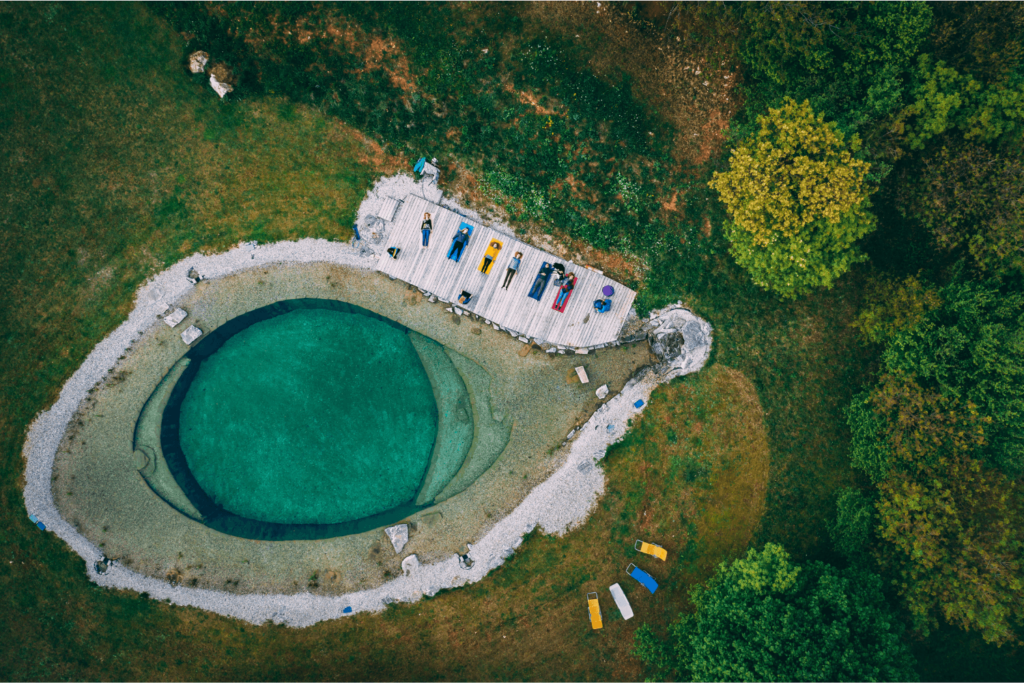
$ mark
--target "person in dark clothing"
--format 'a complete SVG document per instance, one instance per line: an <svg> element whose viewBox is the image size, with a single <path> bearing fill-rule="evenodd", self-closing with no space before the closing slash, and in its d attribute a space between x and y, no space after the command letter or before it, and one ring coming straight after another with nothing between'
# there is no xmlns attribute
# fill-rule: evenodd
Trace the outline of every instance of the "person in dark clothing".
<svg viewBox="0 0 1024 683"><path fill-rule="evenodd" d="M422 240L422 247L425 248L429 246L429 240L432 229L431 213L425 213L423 223L421 224Z"/></svg>
<svg viewBox="0 0 1024 683"><path fill-rule="evenodd" d="M539 301L545 290L552 272L552 265L547 262L543 262L541 268L536 277L528 296Z"/></svg>
<svg viewBox="0 0 1024 683"><path fill-rule="evenodd" d="M458 262L461 258L462 250L468 242L469 236L469 232L467 228L462 228L457 234L453 241L452 247L448 257Z"/></svg>
<svg viewBox="0 0 1024 683"><path fill-rule="evenodd" d="M397 259L400 252L400 248L392 247L387 250L387 252L392 259Z"/></svg>
<svg viewBox="0 0 1024 683"><path fill-rule="evenodd" d="M507 269L504 282L502 286L503 289L507 289L510 283L517 272L521 264L522 252L516 252Z"/></svg>
<svg viewBox="0 0 1024 683"><path fill-rule="evenodd" d="M565 269L564 264L558 263L553 264L553 268L555 272L555 285L560 286L564 284L565 278Z"/></svg>

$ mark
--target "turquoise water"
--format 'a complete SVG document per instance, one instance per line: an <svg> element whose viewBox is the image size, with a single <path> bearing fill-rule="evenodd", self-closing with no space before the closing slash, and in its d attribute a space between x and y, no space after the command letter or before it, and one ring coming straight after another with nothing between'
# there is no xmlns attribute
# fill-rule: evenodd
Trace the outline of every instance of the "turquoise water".
<svg viewBox="0 0 1024 683"><path fill-rule="evenodd" d="M180 440L189 469L204 492L224 510L248 519L283 524L330 524L360 519L412 501L424 480L438 432L438 413L433 390L420 359L406 332L366 315L325 309L300 309L259 322L233 335L202 364L181 405Z"/></svg>

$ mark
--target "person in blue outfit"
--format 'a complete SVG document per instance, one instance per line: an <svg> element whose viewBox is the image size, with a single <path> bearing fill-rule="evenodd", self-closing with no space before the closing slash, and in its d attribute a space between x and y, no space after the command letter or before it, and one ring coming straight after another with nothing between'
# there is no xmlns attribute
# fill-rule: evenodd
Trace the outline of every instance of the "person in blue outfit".
<svg viewBox="0 0 1024 683"><path fill-rule="evenodd" d="M507 269L504 281L502 288L507 290L510 283L517 272L521 264L522 252L516 252Z"/></svg>
<svg viewBox="0 0 1024 683"><path fill-rule="evenodd" d="M539 301L547 285L554 267L549 262L543 262L541 268L536 277L528 296Z"/></svg>
<svg viewBox="0 0 1024 683"><path fill-rule="evenodd" d="M453 241L453 245L448 257L458 262L461 258L462 251L469 239L469 230L463 227L457 234Z"/></svg>
<svg viewBox="0 0 1024 683"><path fill-rule="evenodd" d="M421 224L422 240L422 247L425 248L429 246L429 240L432 229L432 222L430 213L425 213L423 223Z"/></svg>
<svg viewBox="0 0 1024 683"><path fill-rule="evenodd" d="M564 305L569 295L572 291L574 287L574 282L575 278L574 274L570 272L565 275L562 279L564 282L561 286L559 293L554 305L557 308L561 309Z"/></svg>

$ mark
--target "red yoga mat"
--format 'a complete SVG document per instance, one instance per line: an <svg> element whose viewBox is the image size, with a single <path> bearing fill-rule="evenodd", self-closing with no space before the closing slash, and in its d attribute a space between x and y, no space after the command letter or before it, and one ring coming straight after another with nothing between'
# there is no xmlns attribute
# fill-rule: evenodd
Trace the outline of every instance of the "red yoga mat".
<svg viewBox="0 0 1024 683"><path fill-rule="evenodd" d="M568 292L560 307L557 305L558 299L557 295L552 307L554 311L555 310L559 312L564 312L565 308L575 289L577 278L573 277L572 281L573 289ZM563 288L559 288L559 295L560 295L564 286L563 284Z"/></svg>

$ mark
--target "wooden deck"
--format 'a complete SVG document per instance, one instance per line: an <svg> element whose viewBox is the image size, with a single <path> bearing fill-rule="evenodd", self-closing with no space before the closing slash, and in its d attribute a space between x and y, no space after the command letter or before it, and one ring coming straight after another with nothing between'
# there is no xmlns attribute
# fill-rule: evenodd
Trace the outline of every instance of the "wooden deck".
<svg viewBox="0 0 1024 683"><path fill-rule="evenodd" d="M409 194L388 227L386 248L396 247L401 250L397 260L382 254L377 268L380 272L409 283L449 303L455 302L463 290L474 295L468 306L459 307L518 335L561 346L580 348L599 346L615 341L637 295L634 291L594 270L569 262L478 223L425 199ZM558 293L553 276L539 302L527 296L543 261L565 263L566 271L576 274L577 284L563 313L553 310L552 305ZM458 263L446 257L454 237L463 221L475 227ZM615 288L611 311L598 314L592 304L606 284ZM491 240L501 242L502 248L486 276L479 269ZM523 253L521 266L506 291L501 288L508 265L516 251ZM422 248L420 227L424 212L431 212L433 225L429 248Z"/></svg>

